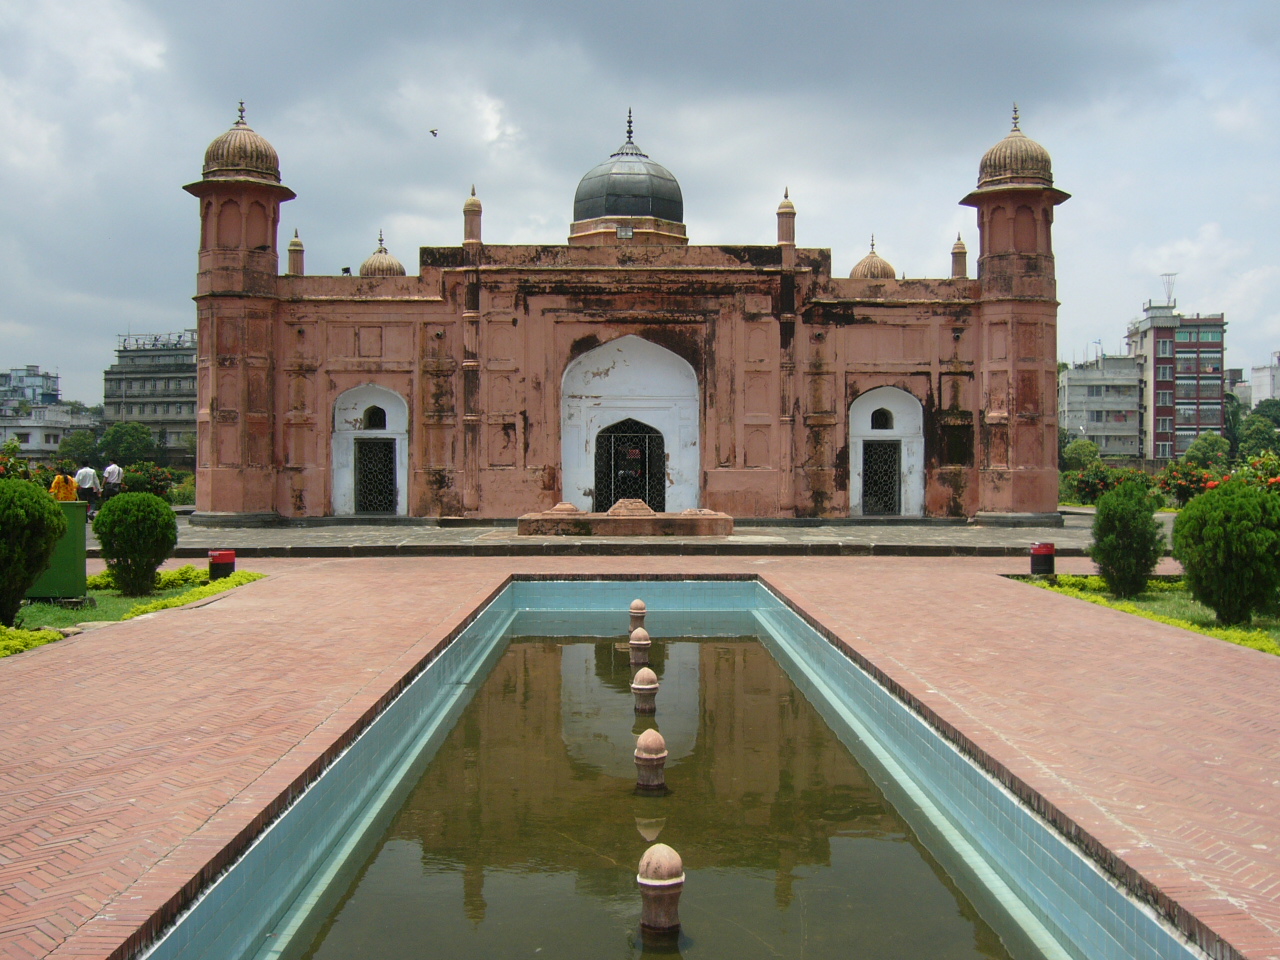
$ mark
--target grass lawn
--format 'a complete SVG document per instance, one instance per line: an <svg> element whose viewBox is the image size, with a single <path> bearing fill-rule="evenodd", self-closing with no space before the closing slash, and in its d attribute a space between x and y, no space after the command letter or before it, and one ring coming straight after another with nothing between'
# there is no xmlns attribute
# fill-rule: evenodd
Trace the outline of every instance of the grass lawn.
<svg viewBox="0 0 1280 960"><path fill-rule="evenodd" d="M1163 622L1272 654L1280 655L1280 618L1256 616L1249 627L1225 628L1219 625L1212 610L1193 599L1182 581L1151 580L1145 593L1128 600L1117 600L1108 593L1101 577L1059 575L1055 584L1047 580L1033 581L1035 585L1084 600Z"/></svg>
<svg viewBox="0 0 1280 960"><path fill-rule="evenodd" d="M185 585L181 587L165 590L158 590L146 597L124 597L114 590L89 590L87 594L96 601L96 606L85 605L79 608L68 608L46 603L34 603L23 606L19 613L20 626L24 629L57 628L73 626L84 621L110 621L119 620L134 607L154 600L178 596L193 589L195 585Z"/></svg>

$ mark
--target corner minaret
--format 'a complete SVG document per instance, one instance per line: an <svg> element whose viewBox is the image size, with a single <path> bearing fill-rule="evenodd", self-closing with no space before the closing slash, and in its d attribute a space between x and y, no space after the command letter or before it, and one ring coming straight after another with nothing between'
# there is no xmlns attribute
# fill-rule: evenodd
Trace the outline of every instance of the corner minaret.
<svg viewBox="0 0 1280 960"><path fill-rule="evenodd" d="M303 276L305 272L305 250L297 229L295 229L295 234L288 246L288 275Z"/></svg>
<svg viewBox="0 0 1280 960"><path fill-rule="evenodd" d="M794 269L796 256L795 235L795 228L796 208L789 198L789 188L784 188L784 199L780 203L777 209L777 244L781 248L782 266L784 270Z"/></svg>
<svg viewBox="0 0 1280 960"><path fill-rule="evenodd" d="M1015 103L1011 133L985 153L980 163L977 188L960 202L977 209L980 244L977 273L980 284L979 309L981 331L979 370L982 404L979 436L979 518L1019 513L1057 519L1058 477L1057 467L1056 338L1057 303L1051 235L1054 208L1070 196L1054 187L1049 152L1022 132Z"/></svg>
<svg viewBox="0 0 1280 960"><path fill-rule="evenodd" d="M296 195L281 183L278 156L270 143L247 125L242 100L234 126L211 143L205 153L202 179L183 188L200 201L201 233L196 295L198 332L197 375L197 512L247 516L275 514L274 328L279 262L277 242L280 205Z"/></svg>

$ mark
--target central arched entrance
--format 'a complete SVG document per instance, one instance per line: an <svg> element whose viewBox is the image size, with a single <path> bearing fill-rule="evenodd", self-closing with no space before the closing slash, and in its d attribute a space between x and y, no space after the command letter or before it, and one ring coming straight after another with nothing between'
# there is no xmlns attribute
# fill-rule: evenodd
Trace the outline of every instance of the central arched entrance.
<svg viewBox="0 0 1280 960"><path fill-rule="evenodd" d="M585 511L605 510L623 496L643 499L658 512L677 512L699 506L700 452L700 391L694 368L676 353L635 335L625 335L584 353L566 366L561 389L562 499ZM620 487L638 492L620 492Z"/></svg>
<svg viewBox="0 0 1280 960"><path fill-rule="evenodd" d="M374 384L366 384L344 392L335 401L332 440L332 513L337 516L364 514L407 515L408 495L408 407L403 397L390 389Z"/></svg>
<svg viewBox="0 0 1280 960"><path fill-rule="evenodd" d="M864 393L851 404L849 426L850 482L849 488L851 513L855 516L921 516L924 511L924 479L923 407L914 396L898 387L882 386Z"/></svg>
<svg viewBox="0 0 1280 960"><path fill-rule="evenodd" d="M659 430L631 417L599 430L596 437L595 456L594 512L605 512L620 499L641 499L656 512L664 512L666 499L666 463L664 438Z"/></svg>

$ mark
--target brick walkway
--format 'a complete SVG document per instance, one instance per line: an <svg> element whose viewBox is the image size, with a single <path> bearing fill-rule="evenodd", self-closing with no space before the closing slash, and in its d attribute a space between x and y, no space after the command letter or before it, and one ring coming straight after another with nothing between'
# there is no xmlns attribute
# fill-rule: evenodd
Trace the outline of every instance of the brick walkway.
<svg viewBox="0 0 1280 960"><path fill-rule="evenodd" d="M5 703L6 735L0 742L0 955L106 958L180 903L191 878L217 870L319 758L334 750L392 686L510 572L748 572L772 582L1026 790L1038 793L1046 813L1114 856L1117 872L1163 897L1169 912L1247 957L1280 958L1280 808L1276 788L1280 735L1273 693L1280 687L1280 659L1003 580L998 572L1021 572L1024 560L638 557L634 558L261 560L246 565L274 575L207 604L112 626L0 661L0 702Z"/></svg>

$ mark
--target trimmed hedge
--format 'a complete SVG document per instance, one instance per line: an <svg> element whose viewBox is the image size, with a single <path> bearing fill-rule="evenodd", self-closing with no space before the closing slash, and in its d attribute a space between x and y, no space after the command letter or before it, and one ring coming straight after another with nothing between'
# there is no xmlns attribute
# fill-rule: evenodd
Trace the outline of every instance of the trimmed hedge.
<svg viewBox="0 0 1280 960"><path fill-rule="evenodd" d="M208 571L189 564L172 571L156 571L155 589L166 590L188 585L200 585L208 582ZM110 570L88 577L86 583L87 589L96 590L111 590L116 588L115 580Z"/></svg>
<svg viewBox="0 0 1280 960"><path fill-rule="evenodd" d="M145 493L123 493L112 498L103 505L93 522L93 530L101 545L101 551L118 589L126 596L145 596L154 591L157 568L170 556L177 539L176 517L167 503L156 495Z"/></svg>
<svg viewBox="0 0 1280 960"><path fill-rule="evenodd" d="M23 630L0 626L0 658L23 652L53 642L63 639L62 634L54 630Z"/></svg>
<svg viewBox="0 0 1280 960"><path fill-rule="evenodd" d="M194 588L186 593L141 604L129 611L121 620L127 620L145 614L182 606L217 594L233 588L265 578L265 574L249 571L239 571L224 578Z"/></svg>

